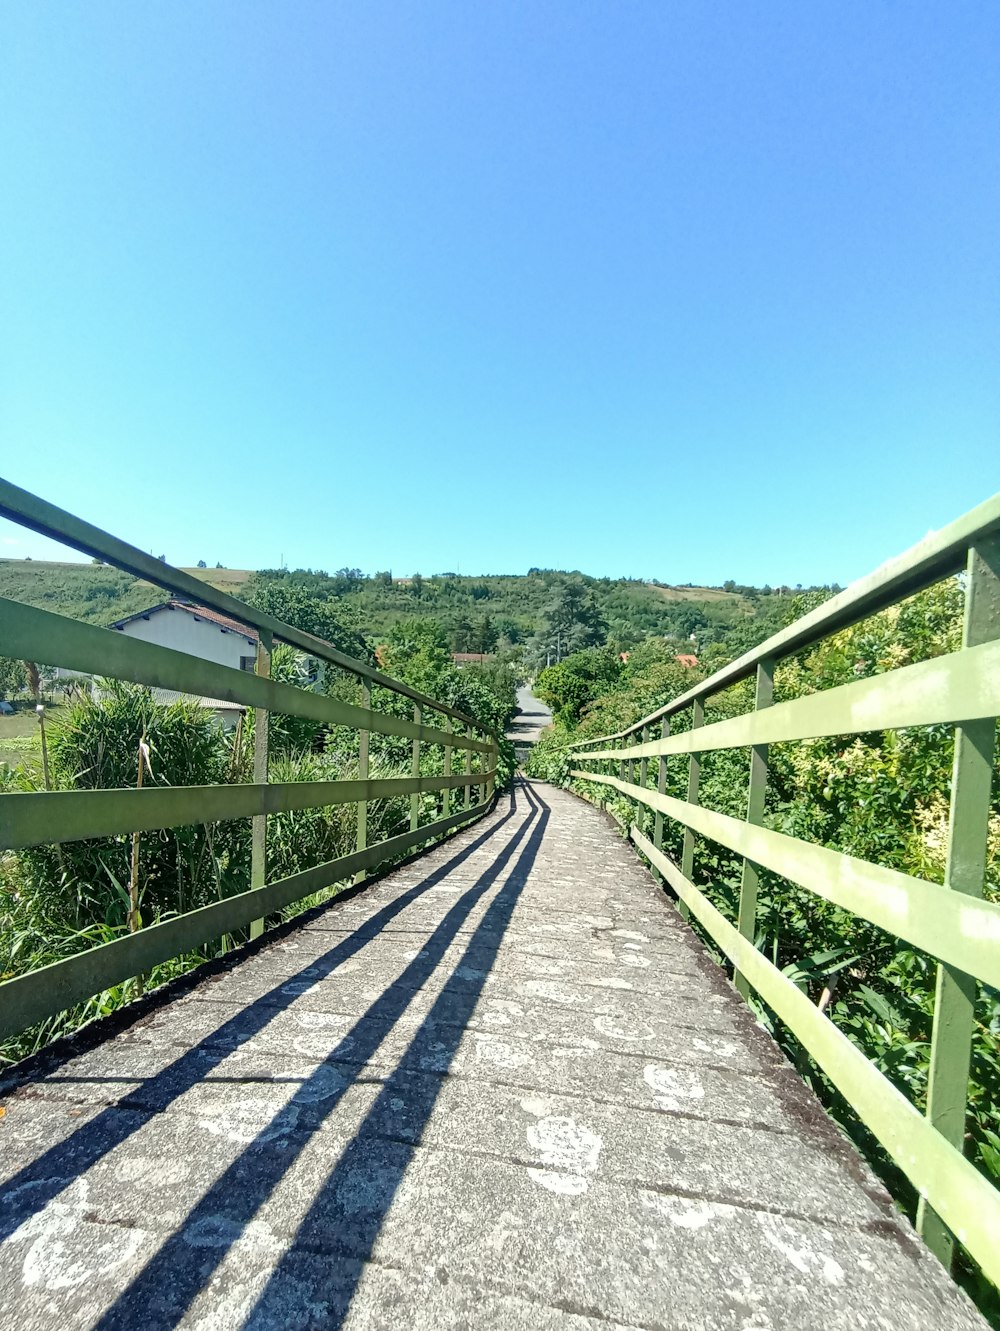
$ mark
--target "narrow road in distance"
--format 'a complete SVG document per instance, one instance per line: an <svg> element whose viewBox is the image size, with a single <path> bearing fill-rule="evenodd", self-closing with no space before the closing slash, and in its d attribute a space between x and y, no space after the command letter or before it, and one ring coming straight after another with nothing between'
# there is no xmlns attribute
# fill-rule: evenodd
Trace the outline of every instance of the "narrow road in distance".
<svg viewBox="0 0 1000 1331"><path fill-rule="evenodd" d="M551 710L531 693L529 686L523 684L517 691L518 713L514 718L506 736L514 744L519 764L525 761L531 748L538 740L542 730L553 722Z"/></svg>

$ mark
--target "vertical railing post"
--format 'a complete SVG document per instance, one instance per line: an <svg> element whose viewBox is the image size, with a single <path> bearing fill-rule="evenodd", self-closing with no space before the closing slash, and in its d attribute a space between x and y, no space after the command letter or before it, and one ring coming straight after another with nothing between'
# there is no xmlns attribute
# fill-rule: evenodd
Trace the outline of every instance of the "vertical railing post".
<svg viewBox="0 0 1000 1331"><path fill-rule="evenodd" d="M266 784L268 780L269 758L269 711L259 708L254 711L254 739L253 780L255 784ZM267 814L260 814L252 817L251 852L251 889L262 887L266 881L266 844ZM259 677L270 678L273 636L270 630L259 630L255 667L255 672ZM249 933L251 939L260 937L264 930L264 918L251 921Z"/></svg>
<svg viewBox="0 0 1000 1331"><path fill-rule="evenodd" d="M647 787L648 769L648 758L644 755L638 760L639 770L639 778L638 783L645 791ZM641 744L645 744L648 738L649 728L646 724L637 735L633 734L633 743L637 737ZM642 806L637 801L636 818L642 817L640 810ZM633 759L632 778L634 782L635 768Z"/></svg>
<svg viewBox="0 0 1000 1331"><path fill-rule="evenodd" d="M762 825L768 776L768 745L755 745L751 749L746 822L755 825ZM756 936L757 906L759 879L757 865L744 857L743 861L738 916L738 930L753 946ZM757 665L755 696L755 712L770 707L773 696L774 660L766 659ZM744 998L749 997L750 987L744 976L737 969L734 973L734 983Z"/></svg>
<svg viewBox="0 0 1000 1331"><path fill-rule="evenodd" d="M996 718L970 721L955 727L955 733L945 888L981 897L984 881L990 809ZM926 1114L935 1128L959 1151L963 1150L977 980L948 964L938 963ZM994 537L970 549L967 568L963 649L1000 638L1000 537ZM917 1227L928 1246L946 1266L950 1266L954 1250L954 1237L923 1197L917 1209Z"/></svg>
<svg viewBox="0 0 1000 1331"><path fill-rule="evenodd" d="M370 730L359 730L359 746L358 769L359 780L368 781L370 772ZM367 831L368 827L367 808L367 801L363 799L357 805L357 829L356 848L359 852L367 849ZM371 687L365 680L362 684L361 695L361 705L364 710L371 711ZM365 871L361 870L355 876L354 882L360 882L365 876Z"/></svg>
<svg viewBox="0 0 1000 1331"><path fill-rule="evenodd" d="M658 760L657 785L657 792L662 795L666 795L668 768L666 754L660 754ZM654 816L653 843L658 850L662 852L663 842L664 816L662 810L656 809ZM670 726L669 717L664 717L661 724L661 739L665 739L669 736Z"/></svg>
<svg viewBox="0 0 1000 1331"><path fill-rule="evenodd" d="M692 804L698 804L701 760L701 754L692 751L689 761L687 801ZM681 872L689 880L693 878L695 835L691 828L685 826L682 847ZM692 730L700 728L704 721L704 699L696 699L692 706ZM686 919L690 916L686 905L681 901L679 908L680 915Z"/></svg>
<svg viewBox="0 0 1000 1331"><path fill-rule="evenodd" d="M444 743L444 776L449 779L452 774L452 746L448 743ZM446 787L443 793L443 817L450 816L452 804L452 792L450 788ZM445 716L442 720L442 728L450 733L452 728L451 719Z"/></svg>
<svg viewBox="0 0 1000 1331"><path fill-rule="evenodd" d="M415 831L419 824L420 797L419 793L412 793L410 803L410 830ZM412 743L412 756L411 773L413 777L420 778L420 738L415 736ZM413 711L413 719L415 724L420 726L422 717L422 710L419 704L414 704Z"/></svg>
<svg viewBox="0 0 1000 1331"><path fill-rule="evenodd" d="M466 810L470 809L473 803L472 796L472 787L471 783L466 783L463 788L464 795L462 808ZM471 777L472 771L472 750L468 748L464 748L464 774ZM466 737L470 737L470 727L463 727Z"/></svg>

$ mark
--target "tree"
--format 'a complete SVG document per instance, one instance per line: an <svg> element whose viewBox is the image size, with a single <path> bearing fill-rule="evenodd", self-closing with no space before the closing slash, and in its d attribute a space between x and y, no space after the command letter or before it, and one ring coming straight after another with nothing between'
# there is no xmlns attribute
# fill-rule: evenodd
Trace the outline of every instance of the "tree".
<svg viewBox="0 0 1000 1331"><path fill-rule="evenodd" d="M27 687L36 703L39 701L41 690L41 675L38 667L34 662L24 661L23 666Z"/></svg>
<svg viewBox="0 0 1000 1331"><path fill-rule="evenodd" d="M440 697L442 679L452 666L451 654L443 628L436 619L420 618L399 621L391 630L386 651L386 667L389 673L425 693Z"/></svg>
<svg viewBox="0 0 1000 1331"><path fill-rule="evenodd" d="M0 657L0 700L7 700L18 692L25 686L26 676L24 664L20 661L9 658Z"/></svg>
<svg viewBox="0 0 1000 1331"><path fill-rule="evenodd" d="M564 580L556 585L553 595L542 609L543 627L533 638L529 650L529 656L539 664L552 660L558 662L568 655L604 642L608 629L608 623L592 591L579 581Z"/></svg>
<svg viewBox="0 0 1000 1331"><path fill-rule="evenodd" d="M207 567L206 561L202 559L197 562L197 567L200 569L206 569Z"/></svg>
<svg viewBox="0 0 1000 1331"><path fill-rule="evenodd" d="M345 610L309 593L284 579L270 579L257 574L249 583L245 596L247 603L301 630L324 640L346 654L369 661L370 653L356 624L356 618L350 610Z"/></svg>
<svg viewBox="0 0 1000 1331"><path fill-rule="evenodd" d="M512 618L508 616L499 616L495 621L499 638L505 639L511 644L516 644L522 641L523 634L520 625Z"/></svg>
<svg viewBox="0 0 1000 1331"><path fill-rule="evenodd" d="M344 567L336 571L331 580L335 594L339 596L349 594L360 589L363 582L363 575L361 569Z"/></svg>
<svg viewBox="0 0 1000 1331"><path fill-rule="evenodd" d="M496 648L499 636L499 632L491 617L486 613L477 626L475 634L476 650L485 654L493 652Z"/></svg>
<svg viewBox="0 0 1000 1331"><path fill-rule="evenodd" d="M450 637L453 652L466 653L472 650L472 643L474 635L474 628L468 616L462 615L454 623Z"/></svg>
<svg viewBox="0 0 1000 1331"><path fill-rule="evenodd" d="M548 703L561 721L571 724L576 723L585 705L610 691L618 681L622 672L622 664L618 653L608 648L600 648L573 653L562 661L541 671L534 686L536 696Z"/></svg>
<svg viewBox="0 0 1000 1331"><path fill-rule="evenodd" d="M423 581L421 573L417 572L413 574L411 581L411 594L418 599L422 598L423 590Z"/></svg>

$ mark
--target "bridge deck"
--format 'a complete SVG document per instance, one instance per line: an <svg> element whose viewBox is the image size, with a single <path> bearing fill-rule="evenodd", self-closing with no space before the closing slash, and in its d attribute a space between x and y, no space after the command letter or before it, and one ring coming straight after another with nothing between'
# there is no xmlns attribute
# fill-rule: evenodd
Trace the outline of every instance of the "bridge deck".
<svg viewBox="0 0 1000 1331"><path fill-rule="evenodd" d="M599 813L564 792L523 785L483 822L350 900L327 908L242 959L38 1061L3 1092L0 1299L7 1326L28 1327L383 1328L749 1328L972 1328L984 1325L904 1222L633 856Z"/></svg>

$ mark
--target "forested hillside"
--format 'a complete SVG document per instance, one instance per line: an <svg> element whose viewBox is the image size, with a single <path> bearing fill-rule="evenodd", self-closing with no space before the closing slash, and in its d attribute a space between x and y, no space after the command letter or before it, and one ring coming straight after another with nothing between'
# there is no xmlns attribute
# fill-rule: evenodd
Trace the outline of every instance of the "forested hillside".
<svg viewBox="0 0 1000 1331"><path fill-rule="evenodd" d="M625 579L595 578L580 573L533 569L524 575L462 576L450 573L399 579L386 570L367 577L358 569L344 568L333 574L310 570L265 570L258 572L202 568L187 570L210 583L280 614L286 604L321 603L327 610L330 633L338 623L347 637L360 638L372 649L388 639L396 625L415 619L437 620L453 652L493 652L499 647L524 646L531 664L541 664L583 647L609 641L622 651L650 636L668 636L692 651L723 643L731 653L742 651L787 621L796 588L756 588L729 583L723 588L679 586ZM161 589L100 564L1 560L0 595L90 622L106 625L164 598Z"/></svg>

